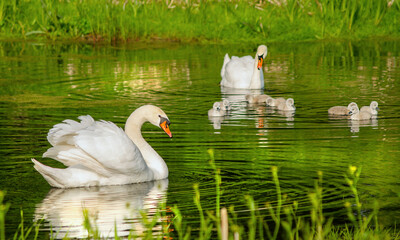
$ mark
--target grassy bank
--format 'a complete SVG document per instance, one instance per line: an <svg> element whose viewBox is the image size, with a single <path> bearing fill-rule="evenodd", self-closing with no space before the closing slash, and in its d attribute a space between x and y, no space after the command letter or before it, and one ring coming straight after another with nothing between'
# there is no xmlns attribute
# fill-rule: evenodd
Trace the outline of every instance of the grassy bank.
<svg viewBox="0 0 400 240"><path fill-rule="evenodd" d="M251 196L244 196L247 203L249 215L247 223L243 225L243 221L238 221L238 214L233 206L225 207L220 201L222 193L220 188L221 182L220 170L216 167L213 157L213 151L209 150L211 158L210 164L214 172L216 196L215 209L203 210L198 184L194 186L194 206L198 209L199 226L191 226L179 210L178 206L169 207L171 211L167 212L165 202L161 203L158 210L151 217L144 212L142 213L144 229L138 234L133 228L126 239L220 239L224 240L233 239L310 239L400 239L400 232L395 229L385 229L380 227L378 221L378 207L367 214L359 198L357 187L361 172L360 168L350 166L348 172L345 176L345 181L351 194L350 198L344 199L344 206L347 210L349 226L334 227L332 218L327 219L324 215L323 208L323 172L318 172L314 188L308 192L310 210L309 218L296 216L300 204L289 199L283 192L280 186L277 167L271 167L271 174L275 187L277 199L272 203L267 202L264 206L258 206ZM12 239L39 239L42 220L30 226L24 226L23 215L21 210L21 223ZM88 239L108 239L99 232L95 222L85 208L83 214L82 224L86 230ZM3 203L4 194L0 190L0 240L11 239L11 236L5 236L4 221L9 205ZM156 234L152 230L157 226L162 231ZM51 239L57 238L57 233L51 232ZM159 219L170 219L164 222ZM69 239L68 235L62 239ZM115 239L121 239L116 235ZM117 228L114 233L117 234Z"/></svg>
<svg viewBox="0 0 400 240"><path fill-rule="evenodd" d="M377 37L400 37L400 0L394 0L257 0L235 1L167 0L163 1L153 0L89 0L85 1L75 0L12 0L0 2L0 39L34 39L104 41L108 42L145 40L150 41L157 39L187 42L191 41L233 43L241 42L260 43L276 41L286 41L309 40L338 38L359 39Z"/></svg>

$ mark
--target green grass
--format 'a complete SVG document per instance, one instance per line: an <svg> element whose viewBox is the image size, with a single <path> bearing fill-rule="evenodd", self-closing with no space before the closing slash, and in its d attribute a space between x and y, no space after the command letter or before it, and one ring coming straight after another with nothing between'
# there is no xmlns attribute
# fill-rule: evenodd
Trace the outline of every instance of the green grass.
<svg viewBox="0 0 400 240"><path fill-rule="evenodd" d="M157 212L150 217L146 212L142 212L142 223L146 230L141 234L137 234L132 229L127 239L168 239L172 238L179 239L287 239L308 239L313 240L332 239L400 239L400 231L391 229L383 229L378 222L378 206L368 215L362 214L362 205L358 195L357 186L361 172L360 168L350 166L348 173L344 176L353 198L345 201L344 205L347 209L350 225L334 227L332 218L326 219L323 212L323 173L318 171L318 177L315 181L314 189L308 193L311 207L310 216L306 218L296 215L299 204L295 201L291 202L281 191L277 167L271 167L272 178L277 195L276 204L266 203L264 208L260 208L255 202L251 196L245 196L248 208L250 214L246 225L241 225L238 220L238 215L233 206L227 207L221 207L220 197L223 193L220 189L221 182L220 171L215 164L213 151L209 149L210 163L215 175L216 197L216 208L207 210L202 208L199 185L194 185L195 194L193 199L199 213L200 227L193 228L187 224L177 205L171 208L172 213L167 213L165 202L161 203ZM12 239L38 239L41 221L37 222L28 227L24 226L23 212L21 209L21 223ZM105 239L99 232L95 222L91 221L89 212L84 208L82 223L87 232L88 239ZM0 240L10 239L5 234L5 218L9 205L3 203L4 193L0 191ZM156 236L151 230L157 225L161 225L162 232ZM120 239L117 235L117 229L115 224L115 239ZM56 238L56 234L51 232L51 239ZM266 209L268 214L261 213L261 209ZM172 221L158 221L167 218ZM68 239L67 235L62 239Z"/></svg>
<svg viewBox="0 0 400 240"><path fill-rule="evenodd" d="M203 0L151 0L120 1L116 0L88 0L84 1L76 0L10 0L0 2L0 39L33 39L103 41L107 42L144 41L165 40L187 42L256 43L340 38L357 39L380 37L400 37L400 5L399 0L390 1L384 0L273 0L269 1L263 0L229 1Z"/></svg>

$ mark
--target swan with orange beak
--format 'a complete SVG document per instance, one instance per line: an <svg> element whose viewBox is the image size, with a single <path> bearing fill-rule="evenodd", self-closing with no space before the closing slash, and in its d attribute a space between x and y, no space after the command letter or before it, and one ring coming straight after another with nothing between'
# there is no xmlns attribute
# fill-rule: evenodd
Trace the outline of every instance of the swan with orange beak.
<svg viewBox="0 0 400 240"><path fill-rule="evenodd" d="M255 57L254 59L250 56L239 57L233 56L230 59L228 54L225 55L224 62L221 71L221 75L222 79L220 84L224 87L230 88L243 89L264 89L264 82L263 71L262 67L264 60L267 55L267 47L264 45L260 45L257 50Z"/></svg>
<svg viewBox="0 0 400 240"><path fill-rule="evenodd" d="M52 187L63 188L82 187L129 184L164 179L168 177L168 167L163 159L150 145L143 137L141 131L142 125L149 121L152 125L161 127L170 138L172 135L169 127L170 123L169 119L163 110L153 105L145 105L136 109L127 119L124 130L112 122L101 120L96 122L89 114L78 117L79 121L68 119L53 126L46 137L52 146L44 153L43 157L51 158L64 164L67 168L55 168L47 166L32 158L35 168Z"/></svg>
<svg viewBox="0 0 400 240"><path fill-rule="evenodd" d="M169 119L166 118L161 116L162 115L159 115L160 119L160 123L159 125L170 138L172 138L172 134L169 127L170 123Z"/></svg>

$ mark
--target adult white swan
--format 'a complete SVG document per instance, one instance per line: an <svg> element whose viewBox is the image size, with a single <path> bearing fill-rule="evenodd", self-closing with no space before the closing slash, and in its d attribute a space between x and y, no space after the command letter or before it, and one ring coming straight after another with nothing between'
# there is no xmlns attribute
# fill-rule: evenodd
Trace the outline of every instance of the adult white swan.
<svg viewBox="0 0 400 240"><path fill-rule="evenodd" d="M90 115L78 117L82 121L65 120L61 123L54 126L49 132L47 138L52 147L42 155L54 159L69 167L64 169L49 167L33 159L34 167L47 181L53 187L63 188L128 184L168 178L168 169L166 164L156 151L146 142L141 133L141 126L147 121L154 125L162 128L172 138L169 126L170 122L166 114L158 107L151 105L145 105L135 110L126 121L125 131L111 122L102 120L96 122Z"/></svg>
<svg viewBox="0 0 400 240"><path fill-rule="evenodd" d="M237 57L233 55L231 59L227 53L224 58L224 62L221 71L221 75L222 79L220 84L224 87L244 89L264 89L264 80L262 67L263 61L267 54L267 47L264 45L260 45L257 50L254 60L251 56Z"/></svg>

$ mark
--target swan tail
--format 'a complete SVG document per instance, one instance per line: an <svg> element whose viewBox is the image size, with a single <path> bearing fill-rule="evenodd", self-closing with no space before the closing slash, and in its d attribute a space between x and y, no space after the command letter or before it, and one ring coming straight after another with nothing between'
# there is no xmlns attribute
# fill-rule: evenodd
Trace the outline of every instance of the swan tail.
<svg viewBox="0 0 400 240"><path fill-rule="evenodd" d="M62 169L56 169L45 165L36 160L36 159L33 158L31 159L34 164L34 168L39 172L52 187L63 188L65 188L62 179L59 178L59 176L63 176L58 172Z"/></svg>
<svg viewBox="0 0 400 240"><path fill-rule="evenodd" d="M224 60L223 65L221 71L221 77L224 78L225 73L225 69L226 65L230 60L229 55L227 54L224 56Z"/></svg>

